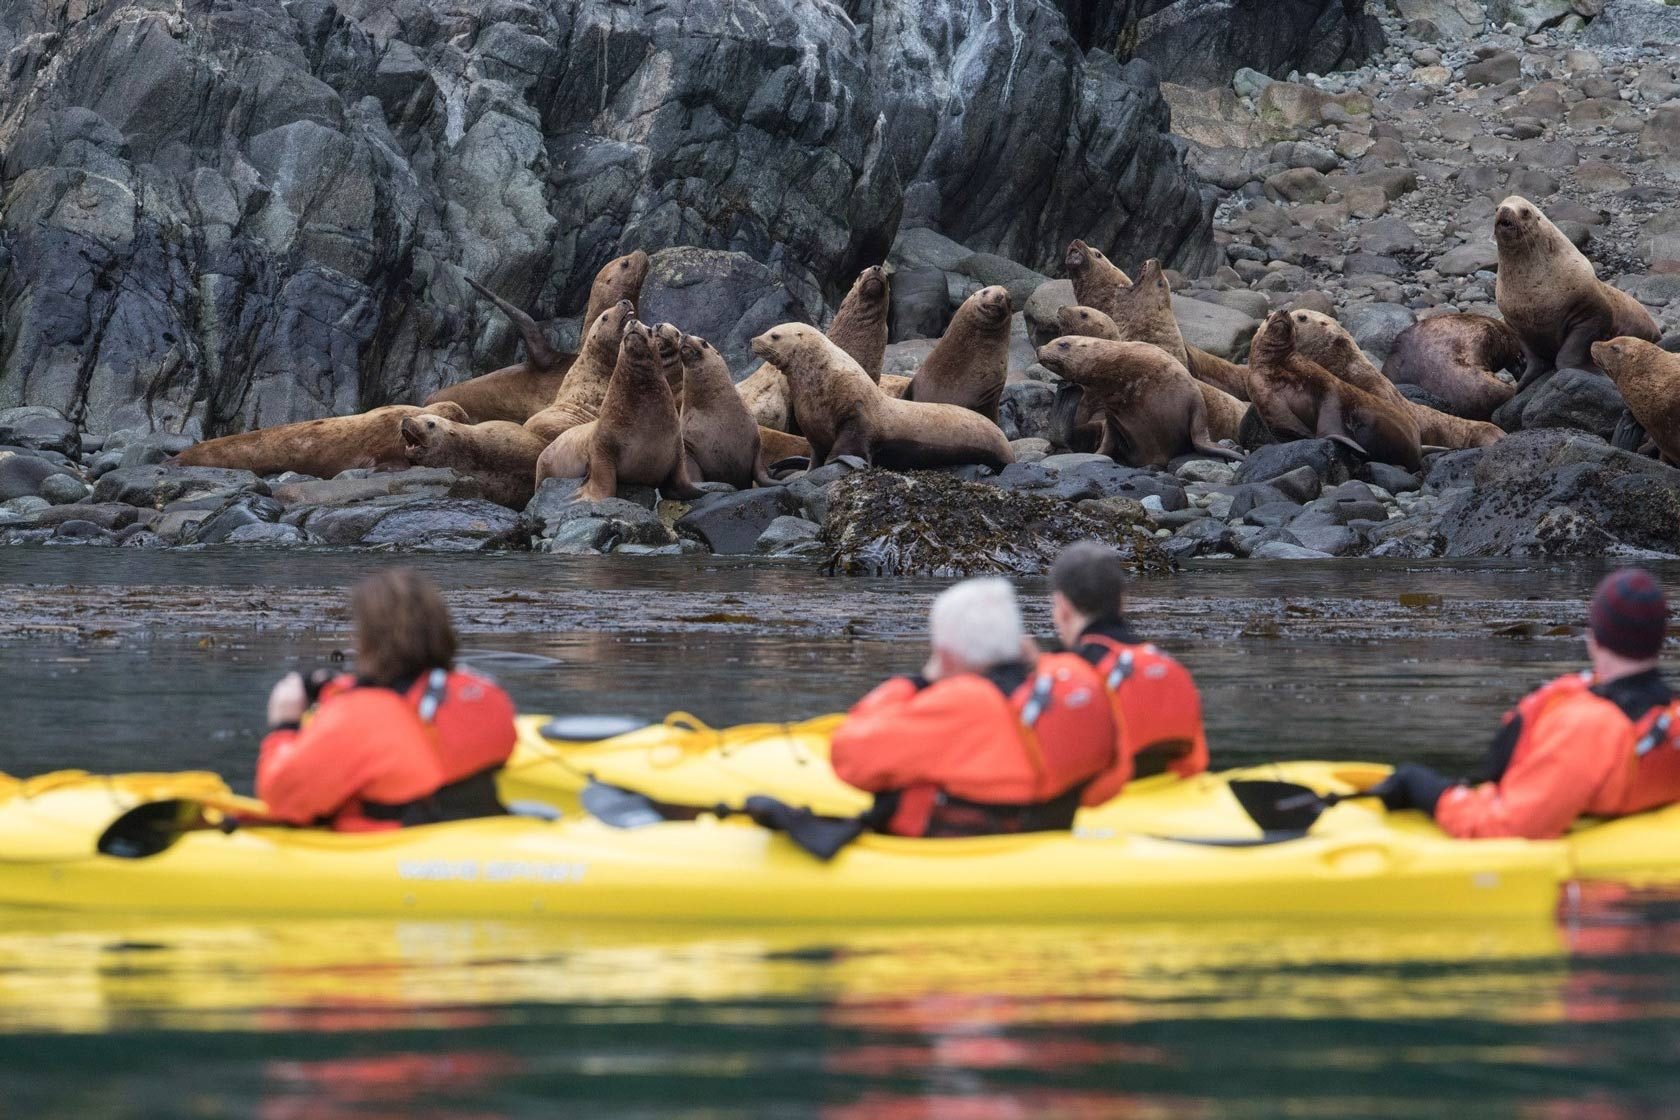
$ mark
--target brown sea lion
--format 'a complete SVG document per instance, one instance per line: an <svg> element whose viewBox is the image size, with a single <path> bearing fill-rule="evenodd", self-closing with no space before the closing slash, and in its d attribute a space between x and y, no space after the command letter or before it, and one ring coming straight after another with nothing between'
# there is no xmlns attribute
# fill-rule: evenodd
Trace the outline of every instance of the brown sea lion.
<svg viewBox="0 0 1680 1120"><path fill-rule="evenodd" d="M736 390L722 355L705 340L696 336L683 336L680 352L684 381L683 402L680 409L681 430L688 476L695 481L724 482L741 489L771 484L758 427Z"/></svg>
<svg viewBox="0 0 1680 1120"><path fill-rule="evenodd" d="M855 455L874 465L898 470L975 462L999 468L1015 461L1013 451L997 426L972 411L952 405L895 400L881 392L856 361L814 328L790 322L762 334L752 341L754 353L787 373L796 420L812 447L811 465L820 466L839 455Z"/></svg>
<svg viewBox="0 0 1680 1120"><path fill-rule="evenodd" d="M1196 379L1208 383L1243 401L1248 400L1246 368L1186 344L1172 310L1170 289L1157 260L1148 261L1137 285L1084 241L1074 241L1064 260L1080 306L1092 308L1109 317L1122 339L1155 343L1179 360Z"/></svg>
<svg viewBox="0 0 1680 1120"><path fill-rule="evenodd" d="M758 425L758 434L766 462L773 466L778 463L791 459L810 459L812 451L809 441L804 438Z"/></svg>
<svg viewBox="0 0 1680 1120"><path fill-rule="evenodd" d="M671 323L663 322L654 326L654 349L680 415L683 401L684 369L681 351L684 336L681 330Z"/></svg>
<svg viewBox="0 0 1680 1120"><path fill-rule="evenodd" d="M1680 464L1680 358L1645 340L1633 337L1620 337L1595 343L1591 353L1596 363L1614 382L1634 418L1644 429L1666 461Z"/></svg>
<svg viewBox="0 0 1680 1120"><path fill-rule="evenodd" d="M485 499L515 509L522 509L532 500L534 466L548 443L522 426L506 421L487 421L477 425L460 423L429 414L405 417L399 426L407 460L416 466L448 467L478 479Z"/></svg>
<svg viewBox="0 0 1680 1120"><path fill-rule="evenodd" d="M1038 349L1038 363L1085 390L1085 399L1103 421L1103 441L1096 450L1124 464L1139 467L1164 467L1173 457L1192 451L1224 459L1243 460L1243 454L1217 445L1209 429L1206 402L1201 389L1181 363L1153 344L1064 335Z"/></svg>
<svg viewBox="0 0 1680 1120"><path fill-rule="evenodd" d="M469 284L488 298L514 322L524 340L527 352L526 361L441 389L426 399L426 404L452 400L466 409L471 422L501 420L522 423L554 402L577 355L557 354L532 318L469 278ZM624 298L635 305L650 265L647 254L639 250L609 262L596 275L582 323L592 324L602 311Z"/></svg>
<svg viewBox="0 0 1680 1120"><path fill-rule="evenodd" d="M1522 359L1522 348L1514 331L1499 319L1468 313L1449 313L1420 320L1399 334L1382 370L1385 377L1396 384L1414 384L1446 403L1451 413L1470 420L1485 421L1515 394L1517 387L1495 376L1496 372L1517 365Z"/></svg>
<svg viewBox="0 0 1680 1120"><path fill-rule="evenodd" d="M1243 417L1249 408L1249 404L1208 383L1193 379L1201 393L1207 410L1207 424L1209 432L1215 441L1228 440L1240 446L1239 434Z"/></svg>
<svg viewBox="0 0 1680 1120"><path fill-rule="evenodd" d="M429 406L390 405L352 416L326 418L275 426L201 442L177 454L171 462L181 465L242 469L266 476L290 471L325 479L350 469L400 470L408 466L399 422L423 412L464 422L468 416L463 408L449 401Z"/></svg>
<svg viewBox="0 0 1680 1120"><path fill-rule="evenodd" d="M995 423L1007 374L1013 308L1006 287L989 286L971 295L961 306L933 350L915 372L901 399L928 403L952 404L967 408Z"/></svg>
<svg viewBox="0 0 1680 1120"><path fill-rule="evenodd" d="M1058 310L1058 323L1062 336L1090 337L1111 341L1122 341L1123 337L1117 325L1111 317L1101 310L1081 305L1067 305Z"/></svg>
<svg viewBox="0 0 1680 1120"><path fill-rule="evenodd" d="M1295 325L1295 344L1298 353L1321 366L1334 376L1378 397L1409 413L1417 427L1421 444L1426 447L1457 449L1488 446L1502 438L1505 432L1489 422L1464 419L1406 399L1389 379L1368 360L1350 333L1332 317L1306 309L1297 309L1289 313Z"/></svg>
<svg viewBox="0 0 1680 1120"><path fill-rule="evenodd" d="M647 326L632 318L625 326L618 360L597 420L564 431L540 454L533 477L535 487L548 477L583 477L587 480L576 496L580 500L598 500L615 496L620 483L653 486L678 497L694 497L702 493L687 472L680 425L674 401L653 346L653 333Z"/></svg>
<svg viewBox="0 0 1680 1120"><path fill-rule="evenodd" d="M1326 438L1345 444L1369 458L1416 471L1421 465L1421 449L1417 426L1409 414L1387 401L1340 379L1296 351L1294 322L1287 312L1272 312L1255 336L1250 352L1249 387L1258 417L1278 440Z"/></svg>
<svg viewBox="0 0 1680 1120"><path fill-rule="evenodd" d="M879 383L888 335L888 314L890 303L890 285L885 268L878 265L863 270L856 279L829 326L827 336L857 361L871 379ZM737 384L737 390L760 425L797 435L787 378L775 365L765 364ZM894 376L893 380L900 396L909 379Z"/></svg>
<svg viewBox="0 0 1680 1120"><path fill-rule="evenodd" d="M1598 279L1592 264L1534 204L1515 194L1505 199L1496 210L1495 237L1499 260L1495 296L1503 318L1516 333L1524 351L1525 365L1518 388L1563 367L1592 369L1591 343L1627 335L1656 343L1661 335L1654 320L1635 299Z"/></svg>
<svg viewBox="0 0 1680 1120"><path fill-rule="evenodd" d="M595 419L604 400L619 356L619 348L624 326L634 315L634 307L627 299L605 308L590 324L583 348L555 399L523 423L526 428L547 441L551 441L568 429Z"/></svg>

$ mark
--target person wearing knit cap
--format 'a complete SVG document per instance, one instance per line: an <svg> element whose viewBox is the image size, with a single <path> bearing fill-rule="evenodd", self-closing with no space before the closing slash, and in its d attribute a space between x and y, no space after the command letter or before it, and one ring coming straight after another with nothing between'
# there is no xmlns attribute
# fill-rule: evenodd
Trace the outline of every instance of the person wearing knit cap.
<svg viewBox="0 0 1680 1120"><path fill-rule="evenodd" d="M1677 747L1669 738L1671 724L1680 732L1680 708L1657 666L1667 627L1667 600L1653 575L1641 569L1627 567L1602 579L1591 600L1586 644L1592 671L1559 678L1530 694L1505 716L1477 782L1457 782L1419 764L1403 764L1371 791L1390 809L1419 809L1431 814L1443 830L1456 837L1517 837L1543 840L1561 836L1579 816L1614 817L1680 800L1680 767L1673 762Z"/></svg>

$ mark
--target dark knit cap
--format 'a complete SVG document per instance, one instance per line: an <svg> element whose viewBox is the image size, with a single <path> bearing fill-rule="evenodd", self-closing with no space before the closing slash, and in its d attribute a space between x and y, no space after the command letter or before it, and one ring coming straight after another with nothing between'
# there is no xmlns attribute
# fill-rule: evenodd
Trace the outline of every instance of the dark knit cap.
<svg viewBox="0 0 1680 1120"><path fill-rule="evenodd" d="M1666 636L1667 602L1656 579L1644 569L1626 568L1612 573L1601 581L1594 594L1589 611L1590 629L1595 640L1602 647L1625 658L1643 660L1656 657Z"/></svg>

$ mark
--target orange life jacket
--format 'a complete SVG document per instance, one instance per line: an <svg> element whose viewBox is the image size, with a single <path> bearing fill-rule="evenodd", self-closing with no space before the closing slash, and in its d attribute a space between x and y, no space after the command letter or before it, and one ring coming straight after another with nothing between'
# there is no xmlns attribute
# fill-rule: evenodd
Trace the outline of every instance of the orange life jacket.
<svg viewBox="0 0 1680 1120"><path fill-rule="evenodd" d="M1093 669L1073 654L1047 654L1030 667L1016 667L1022 679L1004 692L1004 666L989 676L963 674L920 688L906 677L889 680L858 703L834 735L830 755L837 775L853 785L897 800L883 830L906 836L951 835L1070 827L1082 787L1117 763L1112 717Z"/></svg>
<svg viewBox="0 0 1680 1120"><path fill-rule="evenodd" d="M1610 798L1608 815L1616 816L1636 813L1680 802L1680 699L1668 705L1653 709L1635 724L1634 751L1628 763L1628 773L1617 796Z"/></svg>
<svg viewBox="0 0 1680 1120"><path fill-rule="evenodd" d="M1620 816L1635 774L1633 724L1614 703L1592 692L1590 673L1562 676L1527 695L1505 718L1506 725L1520 719L1520 731L1503 774L1495 781L1447 789L1436 804L1435 819L1444 830L1457 837L1517 837L1542 840L1561 836L1579 816Z"/></svg>
<svg viewBox="0 0 1680 1120"><path fill-rule="evenodd" d="M1187 668L1151 644L1130 644L1094 631L1080 636L1080 647L1097 646L1106 652L1093 665L1111 701L1121 765L1092 783L1084 795L1084 805L1099 805L1113 798L1132 776L1146 776L1168 770L1185 778L1205 771L1210 764L1199 694Z"/></svg>
<svg viewBox="0 0 1680 1120"><path fill-rule="evenodd" d="M443 773L445 786L504 765L516 745L515 706L507 693L488 679L467 669L435 669L421 676L403 694L426 728ZM321 698L357 687L356 678L343 674L322 687Z"/></svg>

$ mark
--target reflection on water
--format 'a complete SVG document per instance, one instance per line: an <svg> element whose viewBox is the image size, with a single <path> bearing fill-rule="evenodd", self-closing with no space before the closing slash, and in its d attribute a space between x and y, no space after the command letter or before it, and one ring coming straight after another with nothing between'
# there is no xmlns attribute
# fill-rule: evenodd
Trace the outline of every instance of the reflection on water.
<svg viewBox="0 0 1680 1120"><path fill-rule="evenodd" d="M1599 893L1571 899L1557 923L1465 928L1180 925L1128 928L816 930L572 929L561 924L352 922L177 923L0 912L0 1117L454 1118L588 1116L1012 1119L1022 1118L1509 1117L1515 1120L1618 1120L1674 1114L1680 1034L1680 903ZM1444 638L1372 629L1364 638L1268 637L1242 601L1389 600L1422 587L1453 602L1578 598L1595 580L1592 569L1341 565L1201 568L1138 588L1139 620L1199 674L1217 761L1234 765L1275 757L1417 757L1462 771L1474 762L1500 711L1527 687L1580 657L1574 641L1499 636L1474 627ZM753 627L726 632L670 621L590 631L536 625L520 633L472 634L470 643L528 711L693 711L714 724L787 718L845 706L886 672L918 664L918 617L936 584L827 580L800 568L721 563L575 562L526 557L417 559L446 586L527 595L632 589L788 596L816 611L889 603L903 625L819 642ZM284 667L330 663L347 634L233 623L85 640L0 635L0 770L213 768L248 781L267 686ZM286 587L342 586L390 557L0 549L0 586L73 583L95 598L114 585L268 588L267 601L284 603ZM1179 643L1164 628L1173 608L1202 599L1234 603L1231 625Z"/></svg>

